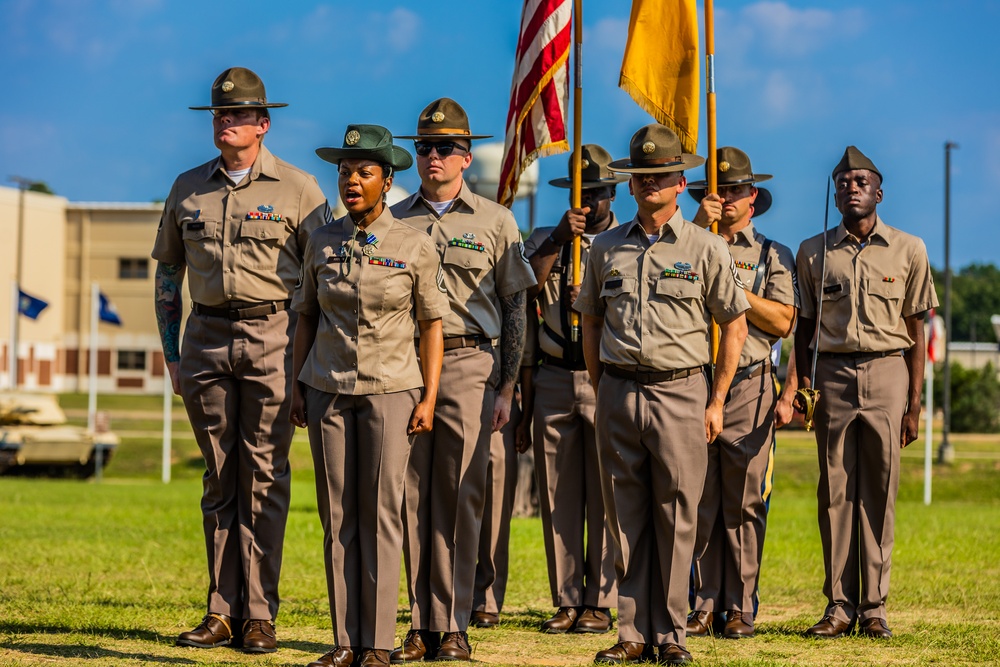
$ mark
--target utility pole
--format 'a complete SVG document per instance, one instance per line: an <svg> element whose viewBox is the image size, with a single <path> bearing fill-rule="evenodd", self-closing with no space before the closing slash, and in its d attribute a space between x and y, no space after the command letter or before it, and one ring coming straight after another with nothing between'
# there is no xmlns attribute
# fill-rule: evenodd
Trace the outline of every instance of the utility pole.
<svg viewBox="0 0 1000 667"><path fill-rule="evenodd" d="M947 464L953 463L955 456L954 449L949 440L951 417L951 379L950 346L952 338L952 277L950 257L950 159L952 150L959 147L956 143L948 141L944 144L945 154L944 235L945 269L944 274L945 344L943 387L944 391L943 408L944 417L943 422L942 440L938 450L938 463Z"/></svg>

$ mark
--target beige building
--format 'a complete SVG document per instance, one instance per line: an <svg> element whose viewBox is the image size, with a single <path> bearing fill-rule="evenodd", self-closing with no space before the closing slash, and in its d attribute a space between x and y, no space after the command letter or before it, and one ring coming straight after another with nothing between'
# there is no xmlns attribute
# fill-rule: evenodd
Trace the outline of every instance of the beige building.
<svg viewBox="0 0 1000 667"><path fill-rule="evenodd" d="M91 284L96 282L115 307L124 325L120 326L99 322L97 337L98 392L107 393L122 391L153 393L162 391L164 370L152 301L155 264L149 256L162 209L162 204L68 202L65 198L25 191L21 213L19 190L0 186L0 237L9 241L0 245L0 272L5 279L0 295L0 388L11 388L11 319L14 282L16 278L19 218L23 214L22 267L21 290L50 304L35 321L21 316L18 343L18 387L30 391L88 391L88 361L91 338Z"/></svg>

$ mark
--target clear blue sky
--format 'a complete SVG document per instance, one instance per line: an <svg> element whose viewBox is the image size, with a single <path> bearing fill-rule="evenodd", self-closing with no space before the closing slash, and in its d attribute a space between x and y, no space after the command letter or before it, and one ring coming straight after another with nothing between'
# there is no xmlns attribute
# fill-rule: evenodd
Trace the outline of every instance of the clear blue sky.
<svg viewBox="0 0 1000 667"><path fill-rule="evenodd" d="M58 193L75 201L146 201L165 197L175 175L214 156L209 115L186 107L208 103L211 81L228 65L248 66L264 77L270 99L292 105L275 111L267 145L285 159L315 174L331 201L337 199L333 167L314 156L314 147L340 143L347 122L379 123L399 134L412 133L419 110L436 97L453 96L468 109L474 131L503 136L521 2L452 0L371 2L193 2L189 0L2 0L0 14L5 35L0 80L6 101L0 113L0 179L12 174L45 181ZM1000 262L996 233L1000 219L1000 94L998 90L1000 3L989 0L925 0L746 2L720 0L715 4L719 143L747 149L756 171L773 173L774 208L756 222L764 232L791 246L821 230L825 181L847 144L855 144L872 158L886 177L881 215L888 223L924 237L934 265L943 266L943 145L947 139L959 143L952 162L952 259L956 268L972 261ZM585 0L584 141L602 143L616 158L626 155L630 134L651 120L617 85L630 5L622 0ZM539 224L553 224L566 206L567 191L541 186ZM543 182L566 174L566 154L541 160ZM636 208L622 185L614 209L628 219ZM413 191L418 179L414 170L399 174L399 184ZM681 207L692 217L694 201L683 194ZM700 154L706 142L703 121ZM700 168L689 179L703 178Z"/></svg>

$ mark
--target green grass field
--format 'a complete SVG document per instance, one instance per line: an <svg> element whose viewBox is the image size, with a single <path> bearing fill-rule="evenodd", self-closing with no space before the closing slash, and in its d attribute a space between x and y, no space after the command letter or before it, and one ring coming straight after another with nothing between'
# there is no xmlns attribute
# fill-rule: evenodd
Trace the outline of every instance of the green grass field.
<svg viewBox="0 0 1000 667"><path fill-rule="evenodd" d="M196 624L204 612L205 569L199 505L202 464L179 404L176 411L172 484L160 484L159 397L101 397L100 405L111 412L113 429L123 434L123 442L102 483L0 477L0 665L44 664L103 665L133 664L194 665L231 664L303 665L328 650L331 637L319 526L308 447L301 433L293 445L293 499L289 518L281 586L282 604L278 626L280 652L257 658L228 649L205 651L173 647L175 634ZM933 505L922 505L922 443L904 451L889 618L896 637L884 643L853 637L827 641L807 639L801 633L823 613L822 560L815 518L816 455L809 433L780 433L775 484L761 584L761 607L755 639L736 641L692 637L687 644L698 665L963 665L1000 664L1000 437L953 436L958 456L955 466L935 468ZM615 636L546 636L536 628L551 612L540 524L538 519L516 519L512 525L511 578L500 628L470 631L475 660L493 664L582 665L615 641ZM75 422L84 417L86 398L69 397L63 402ZM398 636L405 634L409 620L401 587Z"/></svg>

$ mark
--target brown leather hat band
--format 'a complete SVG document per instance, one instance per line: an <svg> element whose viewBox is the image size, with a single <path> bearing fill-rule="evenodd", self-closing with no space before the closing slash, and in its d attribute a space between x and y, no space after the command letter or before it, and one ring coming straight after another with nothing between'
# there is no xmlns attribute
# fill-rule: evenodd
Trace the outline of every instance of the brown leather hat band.
<svg viewBox="0 0 1000 667"><path fill-rule="evenodd" d="M417 134L422 135L471 135L470 129L431 127L418 127Z"/></svg>
<svg viewBox="0 0 1000 667"><path fill-rule="evenodd" d="M681 156L676 157L662 158L641 158L633 159L633 163L638 166L655 166L678 165L684 163Z"/></svg>

